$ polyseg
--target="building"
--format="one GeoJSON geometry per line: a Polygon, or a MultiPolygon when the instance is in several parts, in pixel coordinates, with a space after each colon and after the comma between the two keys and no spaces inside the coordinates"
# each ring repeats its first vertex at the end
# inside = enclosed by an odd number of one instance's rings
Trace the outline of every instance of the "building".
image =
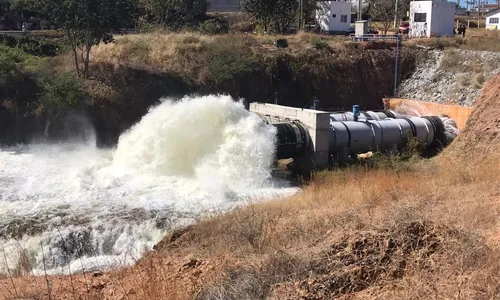
{"type": "Polygon", "coordinates": [[[339,33],[344,31],[349,30],[351,22],[351,3],[342,1],[317,1],[316,20],[322,32],[335,33],[339,33]]]}
{"type": "Polygon", "coordinates": [[[238,12],[242,10],[243,5],[243,1],[241,0],[209,0],[210,4],[208,11],[209,12],[238,12]]]}
{"type": "Polygon", "coordinates": [[[454,36],[454,22],[456,3],[444,1],[434,0],[435,1],[410,1],[410,26],[409,35],[412,37],[429,37],[450,36],[454,36]]]}
{"type": "Polygon", "coordinates": [[[486,17],[486,28],[489,29],[495,29],[500,30],[500,8],[495,9],[497,10],[492,10],[485,15],[486,17]]]}

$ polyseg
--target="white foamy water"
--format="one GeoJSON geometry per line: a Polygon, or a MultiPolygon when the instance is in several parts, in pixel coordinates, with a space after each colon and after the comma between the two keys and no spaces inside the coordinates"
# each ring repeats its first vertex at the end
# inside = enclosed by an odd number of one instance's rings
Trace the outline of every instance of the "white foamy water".
{"type": "Polygon", "coordinates": [[[225,96],[208,96],[196,98],[185,98],[175,104],[168,101],[152,109],[139,123],[121,136],[116,149],[97,149],[92,142],[51,145],[27,145],[0,150],[0,245],[0,274],[8,274],[20,269],[34,275],[71,273],[129,265],[148,251],[160,240],[169,228],[185,225],[207,214],[227,211],[237,206],[296,193],[298,189],[271,176],[275,139],[275,128],[264,123],[261,119],[245,110],[244,106],[225,96]]]}

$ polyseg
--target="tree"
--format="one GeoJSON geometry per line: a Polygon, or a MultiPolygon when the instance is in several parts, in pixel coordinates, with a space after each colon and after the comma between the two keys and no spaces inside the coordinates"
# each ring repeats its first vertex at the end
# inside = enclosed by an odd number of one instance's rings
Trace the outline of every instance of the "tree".
{"type": "Polygon", "coordinates": [[[173,29],[178,29],[186,27],[193,27],[206,19],[206,15],[209,5],[208,0],[140,0],[140,4],[144,7],[148,14],[149,18],[166,27],[173,29]]]}
{"type": "MultiPolygon", "coordinates": [[[[368,12],[372,17],[376,21],[382,22],[384,27],[384,34],[386,34],[391,25],[394,20],[395,8],[395,0],[368,0],[368,12]]],[[[409,0],[398,0],[398,16],[400,17],[407,14],[406,13],[409,9],[409,0]]]]}
{"type": "Polygon", "coordinates": [[[246,0],[243,9],[254,16],[255,20],[264,27],[264,31],[268,32],[268,29],[272,27],[277,33],[284,34],[291,24],[296,23],[298,12],[298,0],[246,0]]]}
{"type": "Polygon", "coordinates": [[[276,32],[281,34],[285,34],[290,25],[296,22],[296,20],[298,13],[298,1],[294,0],[275,0],[274,8],[272,12],[273,12],[273,21],[275,28],[276,32]]]}
{"type": "Polygon", "coordinates": [[[88,77],[90,54],[91,48],[101,42],[108,42],[112,41],[111,31],[123,28],[129,25],[134,19],[134,13],[135,9],[133,0],[38,0],[33,4],[34,8],[49,20],[54,23],[57,28],[64,30],[65,34],[71,45],[74,56],[75,65],[78,76],[88,77]],[[83,62],[83,69],[80,67],[83,62]]]}

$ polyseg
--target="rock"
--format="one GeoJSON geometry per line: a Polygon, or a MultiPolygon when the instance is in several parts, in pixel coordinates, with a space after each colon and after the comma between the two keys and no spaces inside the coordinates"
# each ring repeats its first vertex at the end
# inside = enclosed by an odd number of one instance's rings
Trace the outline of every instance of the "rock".
{"type": "Polygon", "coordinates": [[[103,272],[99,271],[97,271],[93,273],[92,276],[95,277],[99,277],[103,275],[103,272]]]}
{"type": "Polygon", "coordinates": [[[184,269],[195,268],[201,265],[202,261],[200,261],[196,259],[190,259],[189,261],[183,264],[182,268],[184,269]]]}

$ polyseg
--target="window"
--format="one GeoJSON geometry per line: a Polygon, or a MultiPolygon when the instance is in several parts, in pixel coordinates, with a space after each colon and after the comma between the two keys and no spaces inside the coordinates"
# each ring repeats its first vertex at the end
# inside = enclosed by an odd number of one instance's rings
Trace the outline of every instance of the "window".
{"type": "Polygon", "coordinates": [[[426,22],[426,13],[414,13],[414,22],[426,22]]]}
{"type": "Polygon", "coordinates": [[[332,18],[336,18],[336,14],[332,14],[332,18]]]}
{"type": "Polygon", "coordinates": [[[499,24],[499,20],[500,18],[496,17],[495,18],[492,17],[489,19],[489,23],[492,24],[499,24]]]}
{"type": "Polygon", "coordinates": [[[347,15],[341,15],[341,22],[343,23],[347,23],[347,15]]]}

